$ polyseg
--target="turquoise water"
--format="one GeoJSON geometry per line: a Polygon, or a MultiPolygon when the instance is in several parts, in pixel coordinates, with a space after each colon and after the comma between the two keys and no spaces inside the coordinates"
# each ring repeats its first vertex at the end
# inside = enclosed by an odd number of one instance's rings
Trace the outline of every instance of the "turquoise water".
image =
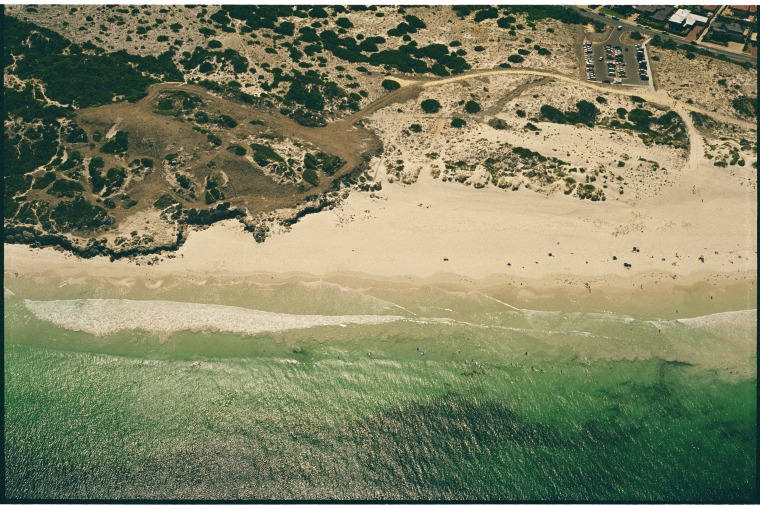
{"type": "MultiPolygon", "coordinates": [[[[663,321],[612,314],[525,311],[473,294],[420,291],[370,292],[293,284],[266,288],[266,293],[215,296],[213,302],[279,313],[397,315],[404,318],[391,322],[302,328],[278,332],[187,330],[187,319],[173,331],[159,333],[149,328],[123,328],[99,337],[79,330],[55,301],[41,310],[23,299],[107,298],[107,288],[59,290],[42,298],[40,286],[11,286],[17,295],[5,301],[5,486],[8,499],[302,499],[393,500],[756,501],[756,310],[678,321],[663,321]]],[[[173,286],[150,296],[197,303],[198,290],[173,286]]],[[[130,304],[99,306],[101,320],[124,320],[130,304]]],[[[240,313],[241,323],[251,324],[247,313],[240,313]]],[[[191,305],[192,313],[203,313],[203,306],[191,305]]]]}

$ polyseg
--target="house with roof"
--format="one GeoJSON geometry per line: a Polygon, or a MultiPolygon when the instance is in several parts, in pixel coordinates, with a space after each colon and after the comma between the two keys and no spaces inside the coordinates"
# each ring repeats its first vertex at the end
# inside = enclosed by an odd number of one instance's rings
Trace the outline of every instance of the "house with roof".
{"type": "Polygon", "coordinates": [[[713,23],[711,30],[712,34],[711,39],[726,42],[744,42],[744,30],[742,26],[735,22],[727,23],[723,22],[713,23]]]}
{"type": "Polygon", "coordinates": [[[747,16],[756,14],[757,10],[757,5],[729,5],[729,7],[733,12],[738,14],[747,16]]]}
{"type": "Polygon", "coordinates": [[[664,22],[674,10],[674,7],[662,5],[637,5],[633,8],[645,17],[658,22],[664,22]]]}
{"type": "Polygon", "coordinates": [[[704,16],[699,16],[686,9],[678,9],[668,20],[671,26],[676,29],[692,28],[696,25],[705,25],[709,19],[704,16]]]}

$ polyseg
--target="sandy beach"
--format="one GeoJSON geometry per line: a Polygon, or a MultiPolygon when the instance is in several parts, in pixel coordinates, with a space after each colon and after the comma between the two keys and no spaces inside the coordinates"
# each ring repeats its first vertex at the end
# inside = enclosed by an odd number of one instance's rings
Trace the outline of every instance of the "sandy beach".
{"type": "Polygon", "coordinates": [[[756,291],[757,193],[723,170],[700,163],[695,171],[686,169],[672,187],[658,195],[631,202],[618,201],[594,202],[565,198],[560,194],[543,195],[527,191],[513,192],[491,187],[477,189],[434,179],[423,169],[416,184],[384,183],[384,190],[374,195],[354,191],[338,209],[307,216],[288,231],[282,230],[259,245],[236,221],[226,221],[192,233],[178,252],[134,260],[82,259],[51,249],[34,249],[21,245],[5,245],[5,275],[64,278],[99,277],[127,285],[138,280],[147,287],[160,286],[162,278],[254,280],[258,282],[279,282],[286,278],[339,279],[346,284],[362,279],[448,286],[453,289],[480,289],[514,285],[528,298],[540,298],[540,292],[562,290],[580,295],[594,291],[641,293],[645,286],[693,286],[697,284],[737,283],[746,286],[751,299],[756,291]]]}

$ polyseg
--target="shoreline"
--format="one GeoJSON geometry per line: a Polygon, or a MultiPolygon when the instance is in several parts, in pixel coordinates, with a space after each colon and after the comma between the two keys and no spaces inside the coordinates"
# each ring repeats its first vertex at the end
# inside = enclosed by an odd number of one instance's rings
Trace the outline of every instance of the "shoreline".
{"type": "Polygon", "coordinates": [[[400,292],[441,291],[457,294],[480,293],[503,304],[529,310],[551,310],[589,312],[595,311],[670,319],[757,308],[757,270],[747,270],[741,273],[709,270],[705,269],[685,275],[655,270],[631,273],[627,275],[601,274],[586,276],[557,273],[531,277],[494,274],[476,279],[448,272],[427,276],[391,275],[387,276],[351,271],[335,271],[322,274],[292,271],[287,272],[223,270],[217,268],[193,269],[183,266],[181,257],[174,263],[159,263],[152,266],[119,260],[112,262],[106,258],[83,259],[51,249],[36,249],[16,244],[5,244],[4,286],[23,298],[34,292],[34,299],[83,298],[74,293],[89,292],[93,286],[100,285],[98,292],[110,292],[117,298],[196,300],[198,295],[183,293],[187,288],[213,292],[218,297],[231,288],[237,293],[274,286],[315,284],[335,285],[336,289],[361,292],[400,292]]]}
{"type": "MultiPolygon", "coordinates": [[[[451,292],[478,291],[521,308],[632,311],[671,318],[756,307],[757,279],[757,193],[725,172],[701,165],[697,171],[685,169],[666,193],[632,201],[621,199],[598,203],[569,198],[561,194],[506,191],[493,187],[478,189],[435,179],[424,169],[415,184],[387,183],[379,194],[353,191],[334,209],[308,214],[291,228],[274,226],[267,240],[259,244],[238,220],[223,221],[190,233],[178,251],[141,257],[112,260],[106,257],[81,258],[49,248],[34,249],[21,244],[4,244],[6,280],[16,276],[57,279],[74,284],[90,277],[124,292],[143,286],[147,297],[169,285],[234,285],[324,281],[353,289],[441,288],[451,292]]],[[[41,297],[55,296],[55,288],[41,297]]]]}

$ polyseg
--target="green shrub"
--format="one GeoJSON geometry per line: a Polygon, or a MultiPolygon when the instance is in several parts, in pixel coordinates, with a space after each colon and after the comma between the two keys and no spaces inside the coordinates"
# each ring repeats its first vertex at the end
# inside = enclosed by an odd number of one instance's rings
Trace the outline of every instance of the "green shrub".
{"type": "Polygon", "coordinates": [[[576,103],[576,107],[578,111],[579,118],[577,119],[581,122],[589,123],[593,123],[599,113],[599,109],[592,103],[586,100],[582,100],[576,103]]]}
{"type": "Polygon", "coordinates": [[[303,180],[307,182],[313,186],[317,186],[319,183],[319,178],[316,171],[312,169],[305,169],[303,173],[303,180]]]}
{"type": "Polygon", "coordinates": [[[511,55],[507,58],[509,62],[514,63],[522,63],[524,60],[525,59],[521,56],[519,55],[511,55]]]}
{"type": "Polygon", "coordinates": [[[454,118],[453,118],[451,122],[451,126],[455,128],[461,128],[466,125],[466,121],[460,118],[456,117],[454,118]]]}
{"type": "Polygon", "coordinates": [[[548,121],[556,123],[563,123],[567,122],[564,113],[560,110],[552,106],[548,105],[543,105],[540,109],[541,115],[548,121]]]}
{"type": "Polygon", "coordinates": [[[70,131],[66,137],[66,142],[71,143],[84,143],[88,142],[88,137],[86,131],[78,126],[74,125],[74,128],[70,131]]]}
{"type": "Polygon", "coordinates": [[[176,199],[173,198],[173,196],[167,193],[163,193],[154,203],[153,206],[158,209],[162,210],[174,204],[178,203],[176,199]]]}
{"type": "Polygon", "coordinates": [[[466,112],[471,114],[475,114],[481,111],[482,110],[480,105],[476,102],[472,100],[469,100],[465,105],[465,110],[466,112]]]}
{"type": "Polygon", "coordinates": [[[412,15],[405,15],[404,18],[407,24],[416,30],[423,29],[427,28],[426,24],[422,20],[416,16],[412,15]]]}
{"type": "Polygon", "coordinates": [[[73,201],[60,201],[51,214],[51,219],[55,224],[57,229],[62,232],[93,230],[113,224],[113,219],[109,217],[106,211],[99,207],[95,206],[84,200],[82,196],[78,196],[73,201]]]}
{"type": "Polygon", "coordinates": [[[217,178],[213,176],[209,176],[206,178],[205,185],[204,200],[207,205],[213,204],[217,201],[224,199],[224,195],[219,186],[217,178]]]}
{"type": "Polygon", "coordinates": [[[114,139],[107,142],[101,147],[100,151],[107,154],[120,154],[126,152],[128,149],[128,133],[123,131],[117,131],[115,135],[114,139]]]}
{"type": "Polygon", "coordinates": [[[331,155],[323,152],[318,152],[317,154],[307,153],[304,156],[304,166],[306,169],[317,170],[322,170],[329,175],[332,175],[340,169],[345,163],[340,157],[331,155]]]}
{"type": "Polygon", "coordinates": [[[207,139],[210,144],[212,144],[212,146],[217,147],[221,146],[222,142],[222,139],[217,136],[213,134],[207,134],[207,139]]]}
{"type": "Polygon", "coordinates": [[[425,113],[435,113],[439,111],[441,107],[440,103],[434,99],[427,99],[422,101],[420,105],[422,109],[425,113]]]}
{"type": "Polygon", "coordinates": [[[284,159],[276,152],[266,145],[254,143],[250,145],[254,161],[262,167],[267,165],[271,162],[284,162],[284,159]]]}
{"type": "Polygon", "coordinates": [[[341,17],[335,20],[336,25],[342,28],[347,29],[351,28],[355,25],[347,18],[345,17],[341,17]]]}
{"type": "Polygon", "coordinates": [[[243,156],[247,153],[245,147],[238,145],[234,144],[229,146],[228,145],[227,149],[232,152],[236,155],[239,156],[243,156]]]}
{"type": "Polygon", "coordinates": [[[757,98],[753,98],[745,96],[741,96],[732,100],[732,105],[735,110],[740,113],[746,116],[753,117],[757,117],[757,112],[758,102],[757,98]]]}
{"type": "Polygon", "coordinates": [[[283,21],[276,27],[273,30],[275,33],[289,37],[294,36],[295,24],[289,21],[283,21]]]}
{"type": "Polygon", "coordinates": [[[323,7],[316,6],[309,11],[309,17],[319,19],[323,19],[328,17],[328,14],[323,7]]]}
{"type": "Polygon", "coordinates": [[[497,130],[503,130],[507,129],[507,125],[503,120],[496,118],[492,118],[488,123],[491,127],[497,130]]]}
{"type": "Polygon", "coordinates": [[[397,81],[389,79],[384,79],[381,84],[383,88],[387,90],[388,91],[393,91],[399,89],[401,86],[397,81]]]}
{"type": "Polygon", "coordinates": [[[65,49],[78,47],[57,33],[30,23],[23,22],[11,16],[4,16],[4,40],[6,57],[11,54],[24,57],[16,60],[14,73],[20,78],[26,80],[35,78],[45,83],[45,93],[48,98],[66,104],[75,104],[80,107],[90,107],[110,103],[119,95],[133,102],[145,96],[148,85],[158,81],[158,77],[167,80],[182,80],[169,51],[157,57],[143,57],[122,51],[106,53],[90,43],[95,55],[74,50],[64,53],[65,49]]]}
{"type": "Polygon", "coordinates": [[[214,123],[220,126],[227,128],[233,128],[238,125],[237,121],[231,117],[227,115],[221,115],[213,120],[214,123]]]}
{"type": "Polygon", "coordinates": [[[650,123],[652,119],[652,114],[650,111],[643,109],[635,108],[628,113],[628,120],[635,124],[637,129],[644,130],[648,130],[650,123]]]}
{"type": "Polygon", "coordinates": [[[32,189],[44,189],[53,182],[57,178],[53,172],[47,172],[40,177],[36,177],[32,185],[32,189]]]}
{"type": "Polygon", "coordinates": [[[478,23],[488,19],[494,19],[498,18],[498,12],[495,7],[491,7],[486,9],[480,10],[475,14],[474,19],[475,22],[478,23]]]}

